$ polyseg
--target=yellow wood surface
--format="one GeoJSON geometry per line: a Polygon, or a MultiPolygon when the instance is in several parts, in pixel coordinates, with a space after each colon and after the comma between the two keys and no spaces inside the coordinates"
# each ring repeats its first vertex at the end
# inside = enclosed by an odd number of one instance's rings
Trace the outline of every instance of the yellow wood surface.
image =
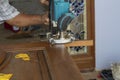
{"type": "Polygon", "coordinates": [[[93,46],[93,40],[80,40],[78,41],[74,41],[71,43],[63,44],[66,46],[64,47],[76,46],[93,46]]]}

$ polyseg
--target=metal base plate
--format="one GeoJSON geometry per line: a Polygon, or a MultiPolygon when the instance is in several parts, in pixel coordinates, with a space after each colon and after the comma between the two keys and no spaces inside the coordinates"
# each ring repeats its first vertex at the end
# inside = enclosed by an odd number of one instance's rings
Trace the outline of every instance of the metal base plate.
{"type": "Polygon", "coordinates": [[[62,44],[71,42],[75,39],[73,38],[64,38],[56,39],[53,38],[49,39],[49,42],[53,44],[62,44]]]}

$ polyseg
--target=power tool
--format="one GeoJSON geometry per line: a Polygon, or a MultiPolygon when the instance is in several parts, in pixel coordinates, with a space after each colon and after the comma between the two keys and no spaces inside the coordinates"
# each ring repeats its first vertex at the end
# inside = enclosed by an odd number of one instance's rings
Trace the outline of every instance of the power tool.
{"type": "Polygon", "coordinates": [[[49,42],[53,44],[55,43],[56,44],[63,43],[67,43],[71,42],[75,40],[74,33],[70,32],[72,31],[68,29],[68,27],[72,22],[73,20],[74,22],[74,19],[78,18],[79,14],[81,14],[83,11],[84,10],[80,7],[83,7],[83,0],[77,1],[79,0],[50,0],[50,8],[49,6],[50,10],[49,9],[50,13],[50,28],[51,36],[49,38],[49,42]]]}

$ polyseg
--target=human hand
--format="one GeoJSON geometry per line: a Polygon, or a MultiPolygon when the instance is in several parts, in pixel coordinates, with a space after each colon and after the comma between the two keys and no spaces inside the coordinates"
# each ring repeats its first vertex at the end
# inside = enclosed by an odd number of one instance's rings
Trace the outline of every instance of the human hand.
{"type": "Polygon", "coordinates": [[[42,23],[46,25],[49,25],[49,20],[48,13],[44,13],[46,14],[41,15],[42,19],[42,23]]]}
{"type": "Polygon", "coordinates": [[[47,0],[40,0],[40,3],[47,5],[49,5],[49,1],[47,0]]]}

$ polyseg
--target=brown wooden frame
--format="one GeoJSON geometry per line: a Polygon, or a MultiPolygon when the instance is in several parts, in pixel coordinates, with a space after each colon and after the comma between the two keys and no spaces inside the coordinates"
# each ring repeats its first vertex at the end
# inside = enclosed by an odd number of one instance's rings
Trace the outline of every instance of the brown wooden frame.
{"type": "Polygon", "coordinates": [[[94,6],[94,0],[85,0],[87,1],[86,6],[87,4],[87,39],[89,40],[93,40],[93,46],[88,47],[88,49],[87,54],[77,55],[72,55],[73,59],[76,63],[81,71],[82,70],[84,69],[85,70],[91,70],[92,68],[92,71],[95,67],[95,21],[94,6]]]}
{"type": "MultiPolygon", "coordinates": [[[[12,60],[7,61],[7,65],[6,63],[4,64],[3,62],[4,67],[2,67],[2,70],[0,65],[0,72],[4,72],[13,74],[12,78],[10,79],[27,80],[31,78],[37,80],[83,80],[83,78],[79,71],[78,67],[76,65],[73,61],[72,59],[65,48],[65,46],[63,45],[50,45],[49,43],[45,42],[38,42],[36,43],[28,43],[24,44],[10,45],[3,46],[2,49],[8,54],[12,56],[11,59],[12,60]],[[29,53],[29,56],[31,56],[31,60],[27,62],[22,61],[19,59],[15,59],[15,55],[21,53],[21,52],[25,52],[29,53]],[[37,52],[37,58],[36,56],[35,52],[36,54],[37,52]],[[40,52],[42,51],[43,53],[40,52]],[[28,71],[29,69],[30,71],[28,71]],[[30,74],[28,73],[30,72],[30,74]],[[33,52],[30,52],[31,51],[33,52]]],[[[0,47],[1,49],[1,45],[0,47]]]]}

